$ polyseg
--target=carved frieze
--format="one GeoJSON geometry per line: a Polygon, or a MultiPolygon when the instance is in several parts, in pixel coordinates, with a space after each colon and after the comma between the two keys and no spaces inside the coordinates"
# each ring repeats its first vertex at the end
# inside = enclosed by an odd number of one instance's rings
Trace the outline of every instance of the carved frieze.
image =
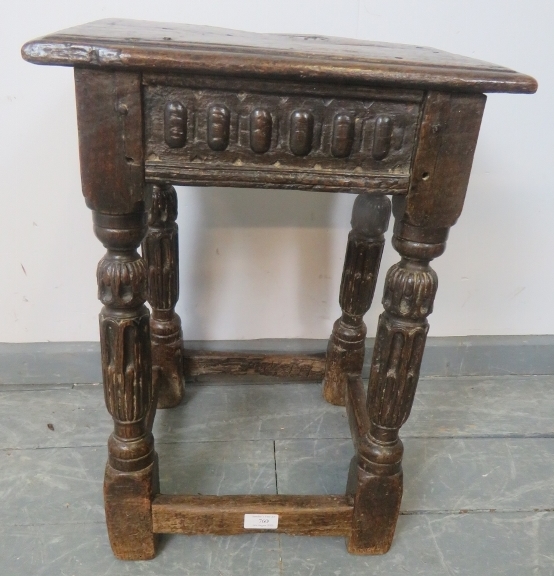
{"type": "Polygon", "coordinates": [[[147,84],[144,89],[146,132],[146,175],[149,180],[191,183],[207,183],[257,185],[286,187],[295,183],[301,188],[377,188],[390,193],[406,192],[420,108],[419,100],[364,98],[330,98],[294,93],[290,95],[267,92],[249,92],[211,88],[147,84]]]}

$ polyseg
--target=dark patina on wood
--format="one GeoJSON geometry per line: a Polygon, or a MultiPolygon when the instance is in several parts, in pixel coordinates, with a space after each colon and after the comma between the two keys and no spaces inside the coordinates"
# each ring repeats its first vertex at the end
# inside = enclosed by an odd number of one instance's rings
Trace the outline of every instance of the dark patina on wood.
{"type": "Polygon", "coordinates": [[[391,90],[363,97],[355,91],[342,98],[332,97],[316,84],[299,84],[280,95],[277,81],[259,81],[247,90],[237,91],[236,82],[218,78],[181,77],[166,75],[163,80],[158,75],[145,77],[144,93],[146,149],[146,178],[158,182],[168,181],[196,185],[209,184],[220,175],[217,184],[263,188],[271,187],[352,192],[357,189],[390,193],[407,193],[410,168],[413,156],[416,128],[422,100],[422,92],[396,94],[391,90]]]}
{"type": "Polygon", "coordinates": [[[354,373],[361,374],[363,366],[365,347],[366,327],[363,321],[363,316],[370,308],[374,293],[384,244],[384,233],[387,229],[391,211],[390,200],[385,196],[373,196],[362,194],[355,199],[352,215],[352,230],[349,235],[344,262],[344,267],[339,296],[339,302],[343,312],[341,317],[335,322],[327,351],[325,374],[323,385],[323,395],[328,402],[338,405],[344,405],[347,375],[354,373]]]}
{"type": "Polygon", "coordinates": [[[75,74],[82,186],[87,206],[92,210],[95,233],[107,249],[97,271],[103,377],[106,406],[115,424],[109,440],[104,492],[108,531],[113,552],[120,559],[141,560],[155,556],[157,533],[208,534],[238,534],[250,531],[244,525],[245,514],[273,514],[279,517],[276,533],[346,536],[348,551],[357,554],[382,554],[391,547],[402,498],[402,444],[398,432],[410,415],[439,279],[429,263],[444,252],[449,230],[461,214],[487,92],[532,93],[538,88],[534,78],[494,65],[428,48],[306,35],[253,34],[206,27],[112,19],[94,22],[31,41],[22,48],[23,58],[38,64],[74,66],[75,74]],[[333,328],[326,356],[215,352],[182,350],[181,323],[174,310],[178,297],[177,197],[172,184],[285,188],[356,193],[339,297],[342,313],[333,328]],[[184,374],[194,376],[205,374],[265,375],[286,380],[324,380],[323,394],[330,403],[345,404],[355,449],[344,496],[172,496],[159,494],[158,463],[151,431],[157,407],[175,406],[183,398],[184,374]],[[386,195],[391,195],[395,219],[393,244],[401,259],[388,270],[366,395],[361,377],[366,330],[363,319],[372,302],[391,206],[386,195]]]}
{"type": "Polygon", "coordinates": [[[27,43],[23,48],[23,56],[33,63],[120,69],[173,70],[221,75],[266,77],[307,80],[314,79],[333,82],[432,88],[455,91],[533,93],[538,85],[533,78],[493,64],[423,46],[414,46],[312,35],[261,34],[203,26],[116,19],[105,19],[61,31],[27,43]]]}
{"type": "Polygon", "coordinates": [[[348,503],[345,496],[331,495],[310,496],[280,495],[211,496],[161,495],[155,498],[152,505],[153,513],[154,531],[162,533],[202,534],[231,535],[267,531],[262,529],[249,529],[244,527],[244,514],[275,514],[279,516],[277,528],[271,531],[288,534],[339,536],[348,534],[352,520],[352,505],[348,503]]]}
{"type": "Polygon", "coordinates": [[[188,350],[184,348],[183,353],[183,362],[185,377],[194,379],[203,376],[221,374],[240,377],[256,375],[277,378],[281,381],[321,381],[324,376],[326,357],[324,353],[304,354],[286,354],[250,352],[220,352],[196,350],[188,350]]]}
{"type": "Polygon", "coordinates": [[[175,310],[179,294],[179,272],[177,210],[177,197],[175,189],[168,185],[162,186],[154,185],[151,191],[147,234],[142,243],[142,253],[148,272],[148,300],[152,308],[152,316],[150,321],[153,368],[153,385],[155,404],[162,409],[179,405],[184,395],[184,381],[182,357],[182,340],[181,321],[175,310]]]}

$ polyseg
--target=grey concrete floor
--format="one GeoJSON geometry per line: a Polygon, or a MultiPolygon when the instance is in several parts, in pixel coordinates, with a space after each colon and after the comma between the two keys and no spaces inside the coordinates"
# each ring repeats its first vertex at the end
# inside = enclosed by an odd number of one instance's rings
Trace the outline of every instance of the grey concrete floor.
{"type": "MultiPolygon", "coordinates": [[[[490,575],[554,575],[554,376],[499,376],[493,377],[430,378],[421,380],[410,420],[403,429],[405,489],[401,515],[391,552],[381,557],[348,556],[342,538],[315,538],[262,534],[228,537],[163,536],[158,557],[150,562],[124,563],[113,558],[106,535],[102,499],[102,478],[111,423],[104,406],[101,385],[0,385],[0,576],[71,576],[168,575],[215,576],[240,575],[271,576],[490,575]]],[[[345,410],[324,403],[318,384],[245,384],[188,386],[184,405],[158,413],[154,431],[160,460],[161,488],[164,493],[239,494],[249,493],[314,494],[343,493],[352,450],[345,410]]]]}

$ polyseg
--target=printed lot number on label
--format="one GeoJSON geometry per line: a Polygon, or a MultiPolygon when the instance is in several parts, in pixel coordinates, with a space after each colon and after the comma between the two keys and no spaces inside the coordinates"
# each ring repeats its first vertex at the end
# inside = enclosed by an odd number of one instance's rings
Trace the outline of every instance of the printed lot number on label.
{"type": "Polygon", "coordinates": [[[278,526],[278,520],[279,516],[276,514],[244,514],[244,529],[276,529],[278,526]]]}

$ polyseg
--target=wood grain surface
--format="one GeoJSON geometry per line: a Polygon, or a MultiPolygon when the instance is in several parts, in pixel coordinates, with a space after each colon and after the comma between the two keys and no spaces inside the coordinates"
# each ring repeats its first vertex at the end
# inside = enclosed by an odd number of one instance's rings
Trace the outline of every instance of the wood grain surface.
{"type": "Polygon", "coordinates": [[[261,531],[265,532],[269,530],[253,530],[244,528],[244,514],[277,514],[279,518],[275,532],[300,535],[345,535],[349,532],[352,516],[352,508],[344,496],[328,495],[304,496],[284,495],[210,496],[160,495],[155,497],[152,504],[153,524],[154,533],[206,534],[231,535],[261,531]]]}
{"type": "Polygon", "coordinates": [[[23,48],[23,57],[34,63],[115,68],[131,68],[177,70],[205,73],[216,72],[220,74],[331,80],[355,83],[374,83],[407,87],[423,85],[437,89],[494,92],[533,93],[538,85],[533,78],[496,65],[422,46],[410,46],[313,35],[293,35],[261,34],[201,26],[117,19],[106,19],[68,29],[27,43],[23,48]]]}

